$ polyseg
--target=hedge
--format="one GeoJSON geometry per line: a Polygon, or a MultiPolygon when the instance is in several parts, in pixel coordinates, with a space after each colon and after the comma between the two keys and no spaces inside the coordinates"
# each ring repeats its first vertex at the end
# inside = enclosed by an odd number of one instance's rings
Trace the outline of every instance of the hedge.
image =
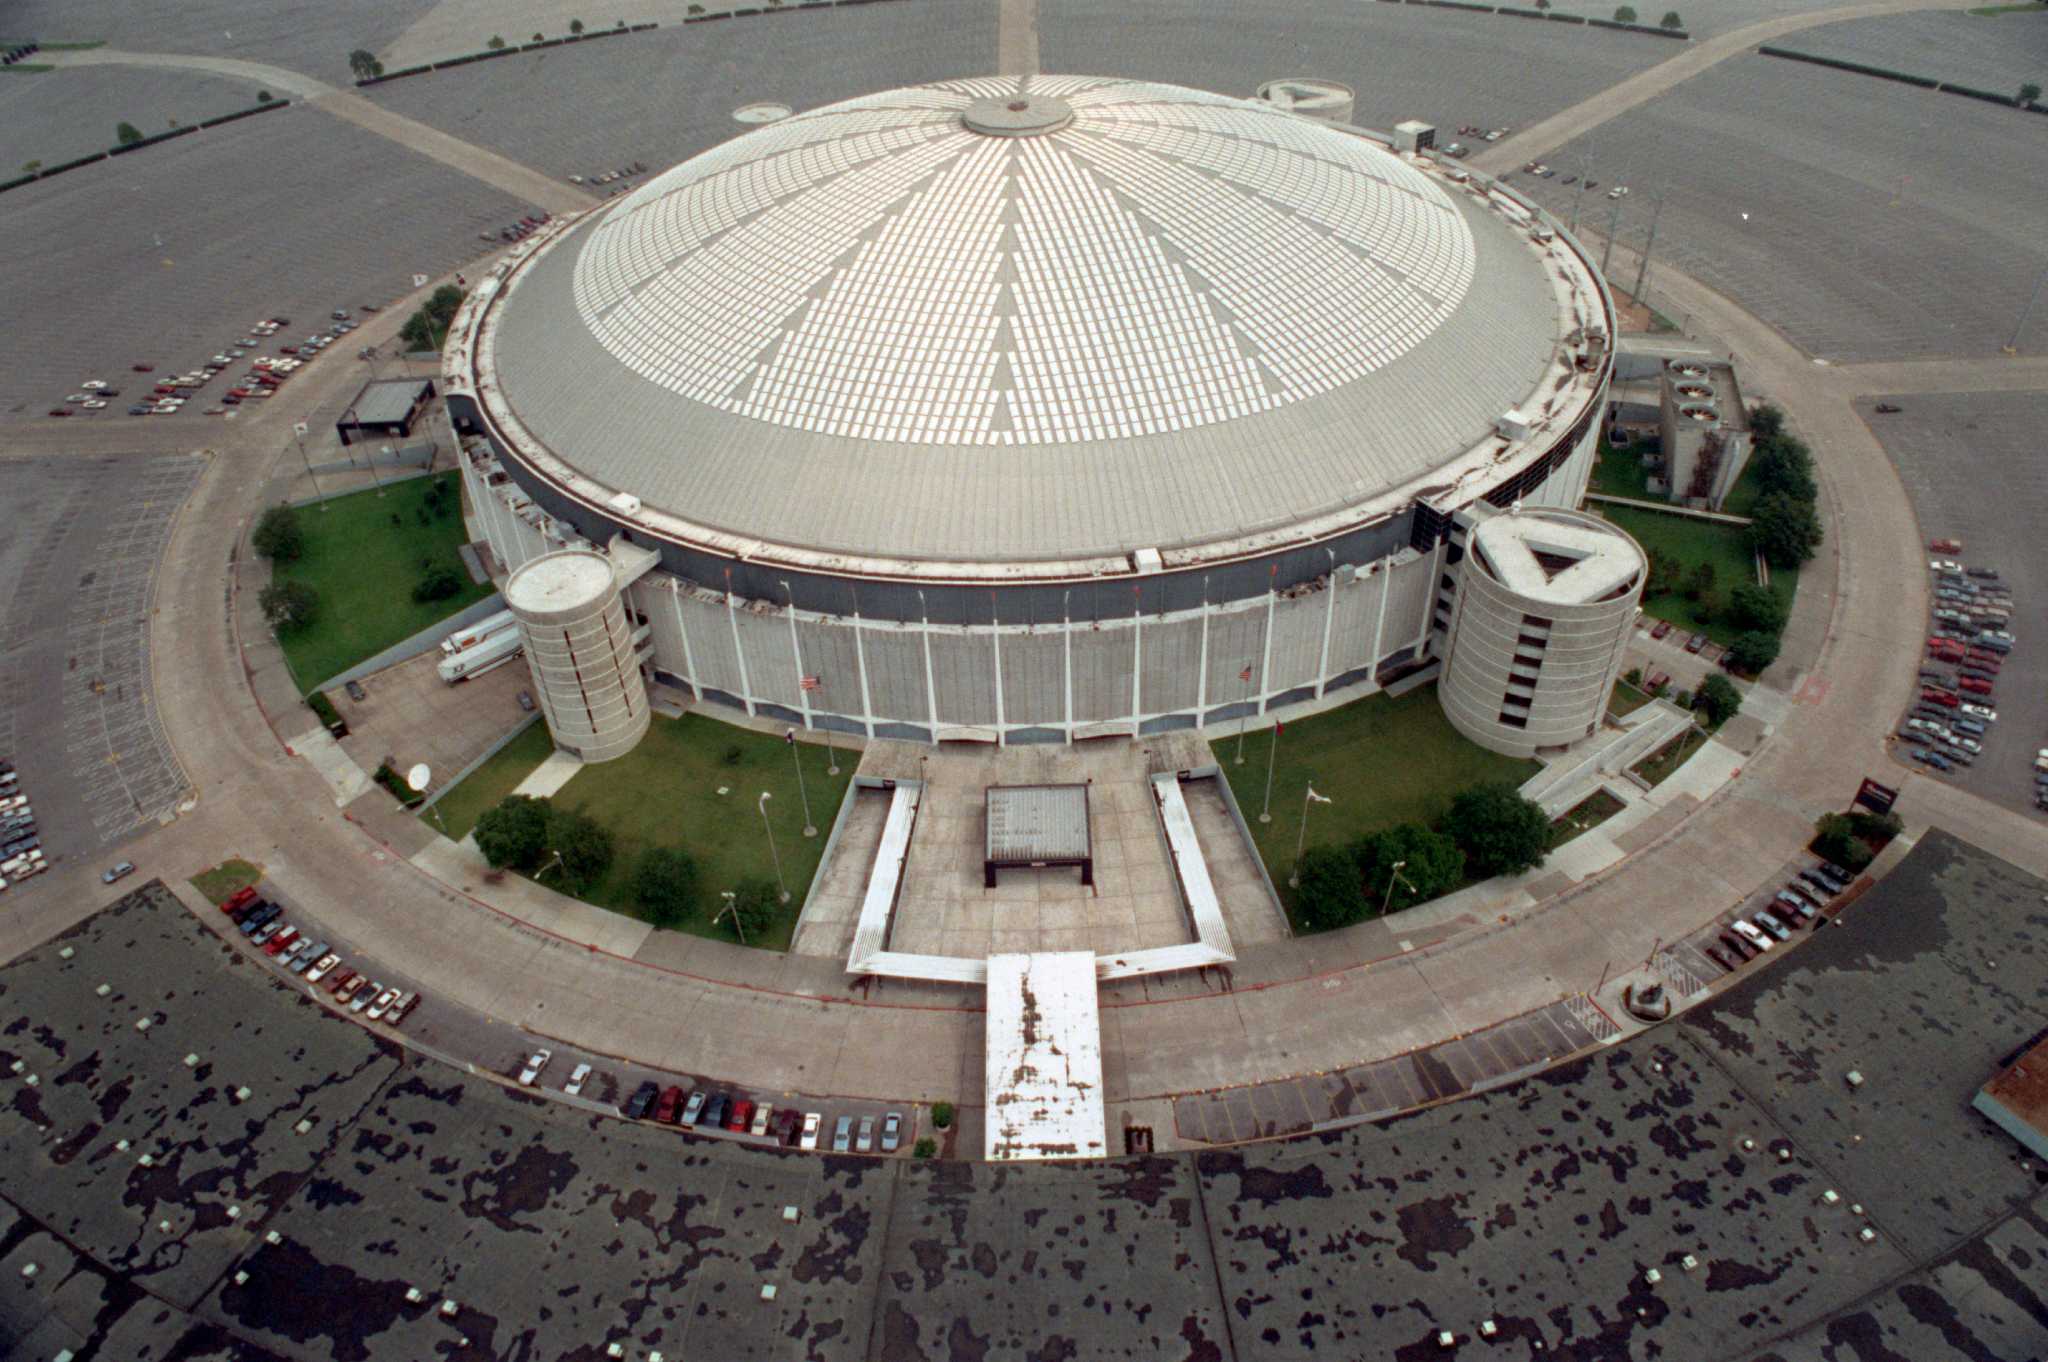
{"type": "Polygon", "coordinates": [[[190,134],[198,130],[197,126],[185,126],[109,148],[108,155],[121,155],[147,147],[159,144],[177,137],[190,134]]]}
{"type": "Polygon", "coordinates": [[[269,111],[289,107],[288,102],[279,100],[273,100],[203,121],[197,125],[200,129],[208,129],[269,111]]]}
{"type": "Polygon", "coordinates": [[[1874,66],[1766,45],[1762,45],[1757,50],[1761,54],[1823,66],[1905,83],[1928,89],[1939,90],[1942,84],[1934,79],[1874,66]]]}

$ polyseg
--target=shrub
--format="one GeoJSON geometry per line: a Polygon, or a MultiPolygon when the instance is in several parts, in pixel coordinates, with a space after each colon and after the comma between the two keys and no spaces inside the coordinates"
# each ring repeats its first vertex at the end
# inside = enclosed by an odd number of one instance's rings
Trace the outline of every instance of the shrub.
{"type": "Polygon", "coordinates": [[[349,54],[348,60],[351,71],[358,80],[372,79],[384,75],[384,68],[374,54],[364,49],[356,49],[349,54]]]}
{"type": "Polygon", "coordinates": [[[1862,870],[1874,857],[1874,852],[1857,836],[1855,820],[1849,815],[1830,813],[1822,816],[1816,823],[1817,835],[1811,845],[1816,854],[1851,871],[1862,870]]]}
{"type": "Polygon", "coordinates": [[[547,846],[552,806],[550,800],[510,794],[496,806],[484,812],[475,823],[474,834],[479,850],[493,868],[531,869],[538,864],[547,846]]]}
{"type": "Polygon", "coordinates": [[[461,591],[462,575],[442,564],[429,569],[415,586],[412,593],[414,601],[422,603],[449,598],[461,591]]]}
{"type": "Polygon", "coordinates": [[[1775,635],[1783,629],[1787,616],[1787,606],[1779,596],[1769,589],[1753,583],[1745,583],[1735,587],[1728,596],[1729,621],[1739,629],[1775,635]]]}
{"type": "Polygon", "coordinates": [[[929,1137],[922,1137],[915,1142],[913,1149],[913,1157],[922,1160],[932,1159],[936,1156],[938,1147],[936,1141],[929,1137]]]}
{"type": "Polygon", "coordinates": [[[1718,674],[1710,674],[1702,682],[1695,697],[1695,706],[1706,714],[1710,726],[1717,727],[1736,716],[1742,706],[1742,695],[1727,678],[1718,674]]]}
{"type": "Polygon", "coordinates": [[[1624,5],[1617,8],[1614,14],[1614,21],[1621,23],[1637,23],[1638,16],[1637,11],[1631,6],[1624,5]]]}
{"type": "Polygon", "coordinates": [[[729,767],[736,767],[743,761],[744,755],[742,748],[737,745],[731,745],[725,751],[722,758],[723,764],[729,767]]]}
{"type": "Polygon", "coordinates": [[[1399,911],[1451,891],[1463,881],[1466,856],[1448,836],[1416,824],[1404,824],[1359,838],[1351,849],[1367,912],[1378,912],[1384,903],[1388,912],[1399,911]],[[1393,867],[1402,865],[1397,878],[1393,867]]]}
{"type": "Polygon", "coordinates": [[[121,145],[130,145],[143,141],[143,134],[132,124],[124,121],[119,123],[116,130],[117,140],[121,145]]]}
{"type": "Polygon", "coordinates": [[[262,89],[257,92],[257,98],[259,103],[268,103],[274,101],[274,96],[266,89],[262,89]]]}
{"type": "Polygon", "coordinates": [[[2029,82],[2020,86],[2015,102],[2022,107],[2030,107],[2038,101],[2042,93],[2042,87],[2039,83],[2029,82]]]}
{"type": "Polygon", "coordinates": [[[579,18],[577,19],[572,19],[569,25],[569,30],[572,35],[581,35],[585,29],[584,21],[579,18]]]}
{"type": "Polygon", "coordinates": [[[1539,805],[1521,796],[1514,784],[1496,783],[1476,787],[1456,795],[1439,828],[1464,851],[1468,871],[1479,879],[1517,873],[1541,866],[1548,852],[1549,820],[1539,805]]]}
{"type": "Polygon", "coordinates": [[[443,342],[448,328],[463,299],[463,290],[454,285],[439,286],[425,303],[409,317],[400,332],[400,340],[413,350],[438,350],[443,342]]]}
{"type": "Polygon", "coordinates": [[[699,890],[698,870],[692,858],[680,849],[655,847],[643,855],[635,871],[632,888],[633,897],[648,912],[649,920],[659,927],[670,928],[689,916],[696,904],[699,890]]]}
{"type": "Polygon", "coordinates": [[[1760,491],[1765,494],[1783,492],[1801,500],[1817,500],[1817,486],[1814,479],[1811,453],[1805,443],[1794,436],[1780,432],[1767,438],[1759,436],[1755,458],[1755,480],[1760,491]]]}
{"type": "Polygon", "coordinates": [[[1318,845],[1307,849],[1300,859],[1297,875],[1300,882],[1295,895],[1296,920],[1308,931],[1323,931],[1349,925],[1363,919],[1367,910],[1355,859],[1348,851],[1330,845],[1318,845]]]}
{"type": "Polygon", "coordinates": [[[1751,413],[1750,424],[1753,437],[1760,450],[1763,445],[1782,434],[1784,427],[1783,410],[1768,402],[1756,404],[1751,413]]]}
{"type": "Polygon", "coordinates": [[[1779,634],[1751,631],[1738,635],[1729,648],[1726,660],[1734,669],[1749,675],[1758,675],[1776,660],[1781,649],[1779,634]]]}
{"type": "Polygon", "coordinates": [[[491,50],[502,50],[506,45],[505,41],[501,36],[495,35],[487,42],[487,47],[491,50]]]}
{"type": "Polygon", "coordinates": [[[1756,506],[1748,533],[1749,544],[1774,567],[1795,568],[1812,559],[1825,536],[1813,502],[1797,500],[1783,492],[1764,496],[1756,506]]]}
{"type": "Polygon", "coordinates": [[[1694,698],[1690,690],[1680,689],[1673,698],[1675,703],[1679,708],[1689,711],[1694,707],[1694,698]]]}
{"type": "Polygon", "coordinates": [[[1683,27],[1683,22],[1678,11],[1667,11],[1660,21],[1660,27],[1669,30],[1675,30],[1683,27]]]}
{"type": "Polygon", "coordinates": [[[758,940],[771,929],[780,910],[780,896],[776,884],[765,879],[755,878],[741,881],[730,904],[721,913],[718,923],[744,941],[758,940]]]}
{"type": "Polygon", "coordinates": [[[536,43],[545,41],[544,34],[537,32],[532,36],[531,41],[536,43]]]}
{"type": "Polygon", "coordinates": [[[1639,667],[1631,667],[1624,675],[1622,679],[1629,685],[1633,687],[1640,687],[1643,679],[1643,673],[1639,667]]]}
{"type": "Polygon", "coordinates": [[[327,728],[332,731],[342,726],[344,721],[336,708],[324,692],[316,691],[307,696],[306,703],[327,728]]]}
{"type": "Polygon", "coordinates": [[[265,509],[251,535],[251,544],[259,554],[275,563],[288,563],[296,561],[303,555],[304,533],[296,508],[286,505],[276,505],[265,509]]]}
{"type": "Polygon", "coordinates": [[[388,763],[380,763],[373,775],[373,779],[381,785],[404,805],[411,807],[424,801],[424,794],[414,790],[388,763]]]}
{"type": "Polygon", "coordinates": [[[700,16],[705,13],[705,9],[703,5],[699,3],[692,3],[687,6],[686,14],[691,17],[700,16]]]}
{"type": "Polygon", "coordinates": [[[610,831],[590,816],[579,811],[557,808],[552,810],[547,826],[547,841],[552,852],[559,857],[564,876],[573,887],[584,890],[601,880],[610,867],[614,854],[614,843],[610,831]]]}
{"type": "Polygon", "coordinates": [[[1720,615],[1722,608],[1722,596],[1717,590],[1707,589],[1695,599],[1690,612],[1694,621],[1701,625],[1709,624],[1720,615]]]}
{"type": "Polygon", "coordinates": [[[1703,562],[1694,566],[1685,573],[1682,593],[1688,601],[1697,601],[1715,586],[1716,578],[1716,570],[1712,562],[1703,562]]]}
{"type": "Polygon", "coordinates": [[[935,1128],[942,1130],[950,1128],[953,1122],[955,1114],[955,1108],[950,1102],[940,1101],[933,1104],[931,1110],[932,1120],[935,1128]]]}
{"type": "Polygon", "coordinates": [[[317,616],[319,608],[319,594],[309,585],[296,581],[272,582],[263,587],[259,595],[258,603],[266,621],[275,628],[284,631],[301,629],[309,625],[317,616]]]}

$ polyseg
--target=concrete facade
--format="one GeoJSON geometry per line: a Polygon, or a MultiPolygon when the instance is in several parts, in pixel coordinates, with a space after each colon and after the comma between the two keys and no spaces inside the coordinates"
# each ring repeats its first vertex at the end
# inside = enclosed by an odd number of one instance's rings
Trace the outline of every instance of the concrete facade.
{"type": "Polygon", "coordinates": [[[1463,550],[1441,593],[1440,616],[1447,613],[1445,663],[1438,693],[1447,718],[1462,734],[1489,750],[1525,757],[1587,738],[1597,730],[1624,659],[1645,578],[1646,555],[1631,537],[1603,520],[1574,512],[1517,510],[1504,515],[1459,517],[1450,541],[1463,550]]]}
{"type": "Polygon", "coordinates": [[[1672,501],[1719,511],[1747,463],[1752,447],[1747,411],[1732,367],[1728,363],[1673,360],[1666,364],[1659,380],[1659,428],[1667,480],[1672,501]]]}
{"type": "Polygon", "coordinates": [[[626,614],[611,558],[589,549],[563,549],[528,560],[506,582],[505,599],[517,617],[542,709],[556,743],[590,763],[626,755],[647,731],[650,713],[632,625],[626,614]]]}

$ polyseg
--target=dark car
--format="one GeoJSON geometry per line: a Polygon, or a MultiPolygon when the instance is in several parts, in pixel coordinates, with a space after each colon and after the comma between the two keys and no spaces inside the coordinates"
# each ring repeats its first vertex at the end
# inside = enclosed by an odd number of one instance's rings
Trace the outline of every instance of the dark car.
{"type": "Polygon", "coordinates": [[[654,1120],[666,1124],[674,1124],[685,1094],[680,1086],[671,1086],[662,1090],[654,1109],[654,1120]]]}
{"type": "Polygon", "coordinates": [[[1669,620],[1660,620],[1652,627],[1651,636],[1657,639],[1662,639],[1671,632],[1673,626],[1669,620]]]}
{"type": "Polygon", "coordinates": [[[1720,934],[1719,940],[1724,949],[1738,962],[1743,962],[1753,957],[1757,952],[1756,948],[1739,935],[1730,932],[1720,934]]]}
{"type": "Polygon", "coordinates": [[[793,1108],[785,1108],[777,1114],[771,1133],[776,1142],[784,1147],[795,1147],[799,1137],[802,1123],[800,1114],[793,1108]]]}
{"type": "Polygon", "coordinates": [[[732,1101],[727,1095],[719,1094],[711,1098],[706,1104],[701,1116],[700,1125],[714,1129],[723,1127],[732,1101]]]}
{"type": "Polygon", "coordinates": [[[1703,633],[1694,633],[1687,641],[1685,645],[1685,652],[1696,654],[1700,652],[1708,642],[1707,636],[1703,633]]]}
{"type": "Polygon", "coordinates": [[[359,682],[355,680],[348,680],[344,688],[350,699],[360,703],[366,699],[366,692],[359,682]]]}
{"type": "Polygon", "coordinates": [[[535,710],[535,703],[530,693],[522,688],[517,694],[517,701],[522,711],[530,713],[535,710]]]}
{"type": "Polygon", "coordinates": [[[654,1105],[659,1092],[658,1085],[651,1081],[645,1081],[637,1088],[628,1100],[624,1108],[626,1116],[630,1119],[643,1119],[654,1105]]]}
{"type": "Polygon", "coordinates": [[[1735,966],[1721,948],[1711,945],[1702,948],[1706,956],[1725,971],[1732,971],[1735,966]]]}

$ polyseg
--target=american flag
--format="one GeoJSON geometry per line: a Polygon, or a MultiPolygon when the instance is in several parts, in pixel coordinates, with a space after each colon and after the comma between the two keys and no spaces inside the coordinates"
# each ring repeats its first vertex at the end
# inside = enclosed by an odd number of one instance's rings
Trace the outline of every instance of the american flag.
{"type": "Polygon", "coordinates": [[[815,691],[822,689],[822,680],[816,675],[807,675],[800,678],[800,687],[804,692],[815,691]]]}
{"type": "Polygon", "coordinates": [[[1253,674],[1253,667],[1249,665],[1239,674],[1239,680],[1249,683],[1253,674]]]}

